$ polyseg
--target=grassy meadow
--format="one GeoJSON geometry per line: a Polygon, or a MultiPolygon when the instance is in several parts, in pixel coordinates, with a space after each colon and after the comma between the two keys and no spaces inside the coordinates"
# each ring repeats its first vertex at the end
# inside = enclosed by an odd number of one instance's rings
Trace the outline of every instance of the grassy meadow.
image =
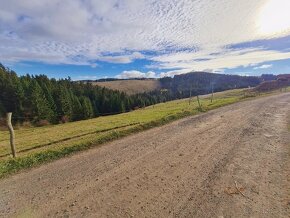
{"type": "Polygon", "coordinates": [[[193,97],[190,104],[188,99],[177,100],[159,104],[130,112],[121,114],[100,117],[88,120],[41,127],[21,128],[15,131],[15,141],[18,158],[13,159],[10,154],[9,135],[9,131],[0,131],[0,177],[24,168],[35,166],[41,163],[51,161],[78,151],[84,150],[98,145],[111,140],[115,139],[156,126],[158,126],[186,116],[193,115],[226,105],[250,98],[254,97],[257,95],[241,89],[215,93],[213,103],[208,95],[201,97],[202,111],[198,107],[196,97],[193,97]]]}
{"type": "Polygon", "coordinates": [[[96,82],[92,82],[92,84],[107,88],[124,92],[130,95],[138,93],[153,91],[160,88],[161,86],[160,81],[153,79],[147,80],[120,80],[110,81],[96,82]]]}

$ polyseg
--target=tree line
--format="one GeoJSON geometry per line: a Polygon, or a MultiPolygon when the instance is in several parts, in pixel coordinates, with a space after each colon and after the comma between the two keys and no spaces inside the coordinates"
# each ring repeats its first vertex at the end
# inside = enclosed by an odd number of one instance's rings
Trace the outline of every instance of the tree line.
{"type": "Polygon", "coordinates": [[[51,79],[44,75],[30,76],[31,75],[19,76],[13,71],[0,64],[0,117],[4,118],[7,112],[13,112],[14,122],[20,122],[28,121],[36,124],[45,122],[54,124],[64,122],[74,121],[92,118],[97,116],[124,112],[154,104],[163,101],[168,100],[161,96],[154,96],[146,93],[129,96],[124,93],[93,85],[86,82],[73,82],[70,78],[57,80],[51,79]]]}
{"type": "Polygon", "coordinates": [[[28,121],[34,124],[46,124],[50,123],[55,124],[63,122],[75,121],[87,119],[103,115],[120,113],[166,101],[184,98],[191,96],[210,93],[212,90],[217,91],[221,91],[236,88],[244,88],[250,86],[256,86],[261,82],[259,77],[244,77],[232,75],[217,74],[201,72],[197,72],[169,77],[159,79],[161,85],[161,89],[145,93],[141,93],[133,95],[128,95],[123,92],[112,90],[106,88],[93,85],[89,81],[80,82],[71,81],[71,78],[57,80],[51,79],[44,75],[33,76],[29,75],[19,76],[13,71],[0,64],[0,117],[4,118],[7,112],[13,112],[13,121],[21,123],[25,121],[28,121]]]}
{"type": "Polygon", "coordinates": [[[221,91],[232,89],[241,88],[254,87],[260,84],[262,80],[260,77],[252,76],[246,76],[232,75],[212,73],[202,72],[193,72],[191,73],[183,74],[179,75],[175,75],[173,78],[169,77],[161,78],[160,81],[162,89],[167,90],[170,94],[173,99],[183,98],[188,97],[191,95],[197,95],[210,93],[212,91],[216,92],[221,91]]]}

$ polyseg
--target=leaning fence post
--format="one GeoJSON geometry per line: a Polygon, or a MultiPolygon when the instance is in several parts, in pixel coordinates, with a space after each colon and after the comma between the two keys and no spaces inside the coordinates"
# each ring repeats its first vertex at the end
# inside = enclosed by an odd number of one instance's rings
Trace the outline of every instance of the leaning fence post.
{"type": "Polygon", "coordinates": [[[14,140],[15,136],[14,131],[11,120],[12,118],[12,112],[8,112],[10,113],[7,113],[7,124],[10,134],[10,141],[11,149],[13,157],[14,159],[16,156],[16,152],[14,140]]]}

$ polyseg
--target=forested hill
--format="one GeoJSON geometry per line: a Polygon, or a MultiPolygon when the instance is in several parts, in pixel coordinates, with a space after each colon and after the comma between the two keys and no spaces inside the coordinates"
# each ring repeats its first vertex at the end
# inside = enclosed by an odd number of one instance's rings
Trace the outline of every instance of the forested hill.
{"type": "Polygon", "coordinates": [[[106,87],[95,86],[87,82],[74,82],[69,79],[60,79],[62,80],[50,79],[43,75],[33,76],[27,75],[18,77],[16,73],[6,68],[0,64],[0,119],[5,117],[7,112],[13,112],[13,121],[21,123],[25,121],[40,125],[81,120],[103,115],[119,113],[132,110],[161,102],[188,97],[191,95],[204,94],[211,92],[212,87],[214,91],[219,91],[236,88],[241,88],[258,85],[260,81],[258,77],[245,77],[198,72],[175,76],[172,78],[163,78],[159,80],[161,85],[158,89],[150,92],[131,95],[118,91],[105,88],[106,87]]]}
{"type": "Polygon", "coordinates": [[[157,103],[163,101],[167,101],[166,97],[160,96],[153,96],[146,94],[140,94],[129,96],[122,92],[116,91],[86,83],[73,82],[69,79],[56,80],[54,79],[48,79],[45,75],[33,76],[28,75],[18,77],[16,73],[6,68],[0,64],[0,117],[4,118],[7,112],[13,112],[13,122],[19,122],[28,121],[36,124],[43,125],[49,123],[55,123],[73,121],[91,118],[96,116],[123,112],[157,103]]]}
{"type": "Polygon", "coordinates": [[[262,79],[258,77],[249,76],[245,76],[231,75],[211,73],[201,72],[193,72],[186,74],[176,75],[172,78],[168,77],[160,79],[161,87],[173,93],[175,93],[181,97],[188,96],[190,91],[191,91],[193,95],[200,94],[205,94],[211,92],[212,88],[215,92],[218,91],[222,91],[230,89],[252,87],[259,85],[262,79]]]}
{"type": "Polygon", "coordinates": [[[123,79],[104,79],[93,81],[85,81],[93,84],[115,90],[123,91],[130,95],[138,93],[148,92],[152,92],[163,89],[172,92],[171,94],[182,94],[183,98],[187,96],[190,90],[196,94],[206,93],[212,88],[217,91],[221,91],[236,88],[244,88],[249,86],[253,87],[258,85],[261,81],[275,79],[275,75],[263,75],[260,77],[253,77],[234,75],[221,74],[202,72],[194,72],[175,76],[173,78],[169,77],[158,79],[123,79]]]}

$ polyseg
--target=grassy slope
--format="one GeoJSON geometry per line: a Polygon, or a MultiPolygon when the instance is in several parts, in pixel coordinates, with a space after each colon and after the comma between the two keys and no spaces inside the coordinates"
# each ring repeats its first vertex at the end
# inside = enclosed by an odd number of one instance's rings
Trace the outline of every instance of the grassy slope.
{"type": "MultiPolygon", "coordinates": [[[[166,123],[187,116],[196,114],[200,112],[197,107],[196,98],[193,98],[192,102],[189,106],[188,99],[178,100],[159,104],[127,113],[103,117],[82,121],[50,126],[25,129],[20,129],[15,131],[16,139],[16,145],[18,154],[18,158],[12,159],[9,154],[10,150],[9,143],[9,135],[7,131],[0,131],[0,177],[17,171],[24,168],[27,168],[65,156],[78,151],[84,150],[102,143],[136,132],[166,123]]],[[[205,96],[202,100],[203,111],[209,110],[236,102],[253,96],[245,97],[243,90],[233,90],[216,94],[213,102],[211,104],[209,96],[205,96]]]]}
{"type": "Polygon", "coordinates": [[[91,83],[99,86],[104,87],[105,87],[110,89],[122,91],[130,95],[133,94],[146,92],[155,90],[160,88],[160,82],[157,80],[152,80],[121,80],[102,82],[93,82],[91,83]]]}

